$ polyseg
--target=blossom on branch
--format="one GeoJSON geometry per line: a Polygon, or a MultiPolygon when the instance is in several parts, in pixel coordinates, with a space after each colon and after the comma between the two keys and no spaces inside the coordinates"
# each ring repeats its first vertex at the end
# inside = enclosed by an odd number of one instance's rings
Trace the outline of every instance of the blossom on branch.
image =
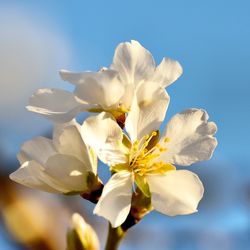
{"type": "Polygon", "coordinates": [[[116,119],[129,111],[134,97],[138,99],[141,105],[150,103],[155,97],[155,92],[160,88],[164,88],[168,86],[178,79],[182,73],[182,68],[178,62],[168,58],[163,58],[162,62],[157,67],[150,52],[143,47],[138,41],[131,41],[131,43],[127,42],[119,44],[115,51],[113,62],[109,68],[103,68],[98,72],[88,72],[77,73],[61,70],[60,73],[62,79],[75,85],[74,93],[58,89],[39,89],[30,99],[27,110],[38,113],[55,122],[67,122],[74,118],[78,113],[83,111],[96,112],[100,112],[105,111],[111,113],[116,119]]]}
{"type": "Polygon", "coordinates": [[[102,185],[97,176],[97,159],[95,154],[91,148],[84,143],[80,129],[80,125],[74,120],[69,123],[61,125],[57,125],[54,130],[53,136],[53,140],[43,137],[38,137],[29,141],[25,142],[22,146],[18,157],[21,167],[9,176],[11,179],[23,185],[33,188],[48,192],[69,194],[80,193],[78,194],[87,193],[99,188],[102,185]]]}
{"type": "Polygon", "coordinates": [[[189,109],[175,115],[169,122],[166,127],[161,139],[159,139],[159,130],[160,122],[164,119],[166,108],[168,104],[167,99],[163,92],[165,97],[160,98],[146,107],[140,110],[138,102],[135,97],[131,110],[126,120],[125,127],[129,137],[121,129],[113,118],[107,113],[102,113],[95,117],[88,118],[83,124],[82,129],[86,143],[90,145],[102,161],[110,166],[111,171],[114,173],[108,182],[104,187],[102,195],[94,210],[95,213],[109,220],[113,227],[118,227],[125,221],[131,208],[132,190],[136,187],[140,189],[144,195],[151,198],[153,208],[164,214],[172,216],[184,214],[189,214],[197,211],[197,206],[203,195],[203,186],[197,175],[187,170],[176,170],[175,165],[188,166],[196,162],[210,159],[218,141],[213,136],[216,132],[217,128],[214,122],[208,122],[208,115],[204,110],[198,109],[189,109]]]}

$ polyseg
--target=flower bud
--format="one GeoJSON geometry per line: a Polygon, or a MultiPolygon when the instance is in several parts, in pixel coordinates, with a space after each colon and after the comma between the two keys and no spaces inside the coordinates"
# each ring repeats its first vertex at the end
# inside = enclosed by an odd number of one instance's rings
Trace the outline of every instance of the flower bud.
{"type": "Polygon", "coordinates": [[[99,241],[97,236],[93,228],[88,224],[85,221],[78,213],[74,213],[72,216],[71,223],[71,229],[68,231],[67,236],[67,250],[99,250],[99,241]]]}

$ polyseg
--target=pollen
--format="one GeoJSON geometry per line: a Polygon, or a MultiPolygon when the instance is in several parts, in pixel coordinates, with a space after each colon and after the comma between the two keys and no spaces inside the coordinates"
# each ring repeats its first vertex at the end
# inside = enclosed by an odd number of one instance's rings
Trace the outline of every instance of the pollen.
{"type": "Polygon", "coordinates": [[[170,140],[170,138],[169,137],[165,137],[164,139],[164,143],[168,143],[170,140]]]}
{"type": "Polygon", "coordinates": [[[167,148],[163,147],[158,143],[157,145],[156,143],[156,146],[160,152],[166,152],[167,150],[167,148]]]}
{"type": "Polygon", "coordinates": [[[166,152],[167,150],[167,148],[160,148],[160,150],[159,148],[160,152],[166,152]]]}

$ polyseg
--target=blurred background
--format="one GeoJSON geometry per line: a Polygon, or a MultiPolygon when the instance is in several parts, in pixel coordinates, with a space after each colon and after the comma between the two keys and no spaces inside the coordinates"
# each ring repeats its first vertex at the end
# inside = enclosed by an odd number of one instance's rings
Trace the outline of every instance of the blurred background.
{"type": "Polygon", "coordinates": [[[144,218],[140,223],[130,230],[120,249],[199,250],[244,250],[250,248],[250,84],[250,4],[248,0],[173,1],[163,0],[125,1],[109,0],[105,1],[27,0],[20,1],[0,0],[0,212],[0,250],[32,249],[39,250],[58,250],[65,249],[65,236],[70,215],[74,212],[80,212],[97,231],[103,245],[106,235],[106,222],[102,218],[91,216],[93,206],[79,197],[62,197],[27,189],[8,181],[8,174],[19,167],[16,156],[21,144],[37,135],[50,135],[52,126],[49,121],[25,110],[30,95],[41,87],[53,87],[70,89],[69,85],[59,79],[58,70],[63,68],[74,71],[96,70],[111,63],[115,47],[121,42],[135,39],[151,51],[158,64],[165,55],[177,60],[182,64],[184,71],[183,76],[167,90],[172,98],[167,116],[167,120],[175,113],[191,107],[205,108],[218,126],[217,136],[219,144],[211,161],[192,166],[191,170],[198,173],[205,186],[205,195],[199,206],[199,212],[193,215],[170,218],[154,212],[144,218]]]}

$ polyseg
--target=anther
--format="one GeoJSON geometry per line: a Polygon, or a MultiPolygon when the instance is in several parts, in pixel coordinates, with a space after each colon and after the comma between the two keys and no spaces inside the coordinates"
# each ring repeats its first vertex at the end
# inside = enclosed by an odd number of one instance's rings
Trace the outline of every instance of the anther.
{"type": "Polygon", "coordinates": [[[168,143],[170,140],[170,138],[169,137],[165,137],[164,139],[164,143],[168,143]]]}
{"type": "Polygon", "coordinates": [[[152,136],[156,136],[157,134],[156,130],[155,132],[154,130],[151,134],[152,136]]]}
{"type": "Polygon", "coordinates": [[[160,148],[160,150],[159,148],[160,152],[166,152],[167,150],[167,148],[160,148]]]}
{"type": "Polygon", "coordinates": [[[139,141],[138,140],[134,140],[136,141],[132,144],[134,145],[138,145],[139,143],[139,141]]]}

